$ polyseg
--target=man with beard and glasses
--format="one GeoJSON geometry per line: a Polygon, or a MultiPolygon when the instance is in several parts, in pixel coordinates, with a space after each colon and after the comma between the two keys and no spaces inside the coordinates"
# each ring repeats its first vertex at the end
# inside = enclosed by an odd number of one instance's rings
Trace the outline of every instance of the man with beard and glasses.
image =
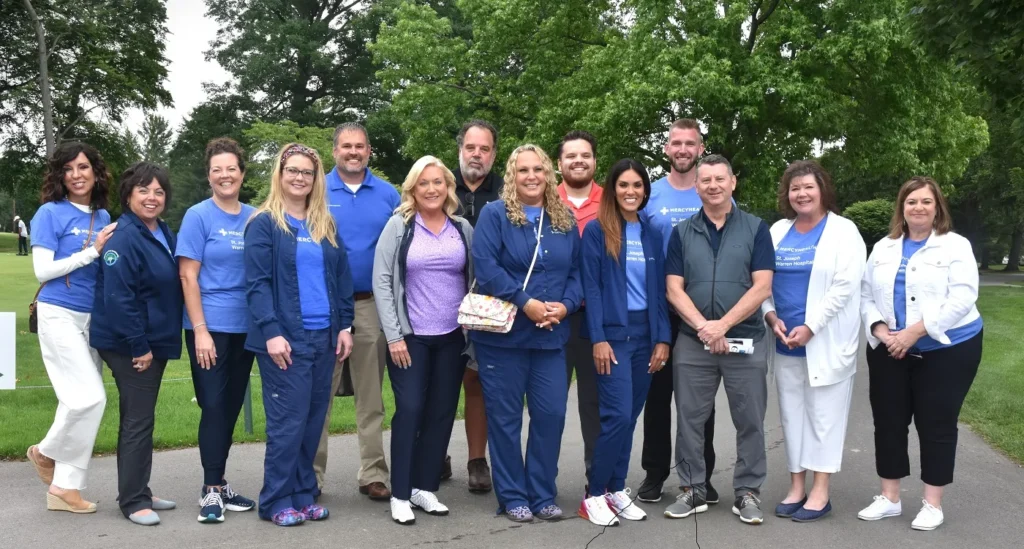
{"type": "MultiPolygon", "coordinates": [[[[643,213],[651,226],[661,232],[666,255],[668,243],[674,227],[700,210],[702,203],[697,191],[697,163],[705,150],[698,123],[692,119],[679,119],[671,125],[664,152],[671,165],[670,174],[651,184],[651,195],[643,213]]],[[[672,456],[671,407],[673,396],[673,368],[661,368],[653,377],[644,412],[644,438],[641,464],[647,474],[638,491],[638,500],[646,502],[659,502],[662,496],[662,489],[673,465],[672,456]]],[[[711,483],[716,458],[713,445],[715,412],[713,408],[704,428],[707,504],[717,504],[720,498],[711,483]]],[[[672,341],[670,347],[674,349],[682,320],[670,306],[672,341]]],[[[672,364],[671,353],[668,362],[672,364]]]]}
{"type": "MultiPolygon", "coordinates": [[[[558,165],[563,181],[557,188],[560,198],[574,214],[581,236],[586,225],[597,217],[603,190],[594,180],[596,165],[596,140],[589,132],[574,130],[566,134],[557,149],[558,165]]],[[[584,446],[584,461],[588,478],[595,444],[600,433],[600,417],[596,376],[592,354],[592,347],[586,328],[585,303],[579,310],[569,316],[570,334],[566,349],[566,373],[570,386],[574,369],[577,383],[578,409],[584,446]]]]}
{"type": "MultiPolygon", "coordinates": [[[[480,211],[487,203],[499,200],[504,184],[503,178],[491,171],[497,153],[498,133],[491,123],[481,120],[471,120],[462,127],[457,137],[459,168],[455,170],[456,194],[461,205],[458,214],[475,226],[480,211]]],[[[476,361],[471,358],[467,364],[463,380],[465,396],[464,405],[465,424],[468,450],[468,489],[474,493],[488,493],[492,488],[491,474],[486,455],[487,441],[487,425],[482,391],[476,361]]],[[[446,456],[442,479],[450,478],[452,473],[450,456],[446,456]]]]}
{"type": "MultiPolygon", "coordinates": [[[[368,166],[371,150],[366,129],[358,123],[344,123],[335,129],[333,155],[337,167],[325,176],[329,208],[345,246],[351,273],[354,293],[353,349],[347,363],[354,391],[358,440],[361,463],[358,475],[359,492],[374,500],[390,501],[391,493],[386,484],[389,474],[382,441],[382,423],[384,416],[382,393],[386,345],[372,292],[372,270],[376,245],[385,226],[400,202],[399,194],[391,184],[373,175],[368,166]]],[[[331,410],[329,405],[314,465],[319,490],[323,489],[327,457],[328,434],[331,410]]],[[[334,371],[331,394],[336,395],[342,381],[345,364],[338,362],[334,371]]]]}

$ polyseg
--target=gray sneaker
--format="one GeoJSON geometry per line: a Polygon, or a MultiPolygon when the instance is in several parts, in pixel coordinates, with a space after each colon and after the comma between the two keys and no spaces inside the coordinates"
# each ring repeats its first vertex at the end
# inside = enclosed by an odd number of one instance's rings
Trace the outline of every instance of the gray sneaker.
{"type": "Polygon", "coordinates": [[[670,518],[685,518],[695,513],[702,513],[708,511],[708,506],[703,497],[687,488],[684,488],[682,493],[676,497],[676,502],[668,506],[664,512],[665,517],[670,518]]]}
{"type": "Polygon", "coordinates": [[[732,512],[739,517],[742,522],[749,524],[761,524],[763,521],[763,514],[759,506],[760,502],[759,498],[752,493],[749,492],[741,497],[736,499],[732,508],[732,512]]]}

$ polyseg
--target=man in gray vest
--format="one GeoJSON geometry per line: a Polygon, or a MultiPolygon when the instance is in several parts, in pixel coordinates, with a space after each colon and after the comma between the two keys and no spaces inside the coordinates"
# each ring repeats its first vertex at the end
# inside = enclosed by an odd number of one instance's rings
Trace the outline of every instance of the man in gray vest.
{"type": "Polygon", "coordinates": [[[699,213],[676,225],[670,238],[666,266],[668,300],[683,320],[672,356],[675,400],[677,411],[676,468],[683,491],[664,512],[668,518],[681,518],[707,511],[704,456],[704,424],[710,415],[720,383],[723,379],[732,417],[737,430],[737,456],[733,483],[735,499],[732,511],[746,524],[760,524],[763,520],[759,497],[766,474],[766,455],[763,425],[767,401],[767,355],[764,325],[760,317],[760,304],[770,296],[776,257],[768,227],[761,219],[740,210],[731,200],[737,183],[729,161],[714,153],[703,158],[698,165],[697,190],[703,205],[699,213]],[[743,347],[742,343],[752,343],[752,349],[743,347]]]}

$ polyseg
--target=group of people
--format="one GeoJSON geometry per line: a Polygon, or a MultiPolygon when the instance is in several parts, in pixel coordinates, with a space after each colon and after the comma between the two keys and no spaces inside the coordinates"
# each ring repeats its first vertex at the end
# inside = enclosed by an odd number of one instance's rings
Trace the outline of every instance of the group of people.
{"type": "Polygon", "coordinates": [[[910,474],[907,434],[912,420],[920,435],[924,502],[911,527],[928,531],[942,524],[941,491],[952,482],[959,410],[981,362],[982,321],[975,306],[979,274],[969,242],[952,232],[948,207],[935,180],[917,176],[901,186],[889,233],[869,255],[855,224],[839,215],[830,176],[815,161],[794,161],[783,174],[777,193],[782,220],[772,226],[739,208],[732,197],[738,181],[726,157],[706,153],[697,121],[681,118],[668,129],[669,174],[654,183],[642,163],[626,158],[613,164],[602,186],[595,181],[597,141],[584,130],[567,133],[552,159],[536,144],[515,147],[502,174],[493,172],[499,132],[485,120],[468,121],[457,136],[459,167],[453,172],[432,155],[418,159],[397,191],[366,168],[372,150],[366,129],[356,123],[339,126],[334,134],[334,169],[325,174],[318,152],[296,142],[283,147],[274,160],[268,196],[257,209],[239,202],[246,155],[230,138],[211,140],[205,157],[212,198],[190,207],[176,236],[159,218],[172,196],[166,169],[144,161],[129,168],[120,178],[121,216],[112,225],[106,209],[110,176],[97,150],[80,143],[64,144],[51,157],[39,211],[32,222],[34,267],[42,286],[38,299],[40,347],[60,405],[51,431],[27,455],[48,488],[47,508],[88,514],[97,508],[80,496],[105,402],[100,365],[106,361],[119,388],[118,499],[123,514],[136,524],[158,524],[157,511],[176,507],[149,490],[155,405],[164,367],[180,355],[182,327],[202,416],[198,427],[203,480],[198,521],[217,523],[229,512],[258,508],[259,517],[285,527],[330,516],[318,501],[324,486],[332,398],[350,385],[355,398],[360,458],[358,490],[372,499],[389,501],[394,522],[413,525],[418,511],[441,516],[450,511],[438,498],[441,480],[452,476],[448,445],[463,388],[470,491],[496,493],[500,513],[517,522],[560,519],[556,481],[569,387],[576,378],[587,479],[577,514],[602,527],[648,516],[637,502],[659,502],[673,470],[682,489],[663,515],[683,519],[720,501],[713,485],[715,397],[723,381],[737,437],[731,511],[745,524],[762,523],[761,489],[767,473],[764,433],[769,358],[774,364],[791,487],[774,514],[803,523],[830,515],[829,478],[840,470],[861,330],[865,330],[880,493],[858,516],[870,521],[902,514],[900,480],[910,474]],[[232,436],[254,359],[261,375],[267,439],[263,486],[257,503],[232,491],[225,474],[232,436]],[[466,329],[460,318],[472,293],[512,307],[514,319],[497,330],[466,329]],[[644,410],[643,480],[635,496],[626,485],[636,421],[644,410]],[[382,442],[382,380],[386,368],[395,398],[389,469],[382,442]],[[530,420],[526,454],[521,449],[524,401],[530,420]],[[673,452],[671,407],[677,413],[673,452]]]}

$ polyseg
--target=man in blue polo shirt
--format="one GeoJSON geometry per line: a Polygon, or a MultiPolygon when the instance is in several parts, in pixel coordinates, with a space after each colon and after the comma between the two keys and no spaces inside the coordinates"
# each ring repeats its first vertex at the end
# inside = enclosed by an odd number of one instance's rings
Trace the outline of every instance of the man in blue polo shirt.
{"type": "MultiPolygon", "coordinates": [[[[384,416],[382,393],[386,346],[372,293],[372,268],[376,244],[385,225],[400,202],[399,193],[388,183],[373,175],[367,167],[371,151],[366,128],[356,123],[347,123],[335,128],[333,155],[337,167],[326,175],[327,201],[345,245],[352,275],[355,305],[355,318],[352,326],[354,346],[347,363],[354,390],[358,439],[361,463],[358,475],[359,492],[375,500],[389,500],[391,495],[387,483],[389,474],[382,441],[382,423],[384,416]]],[[[327,444],[331,410],[329,406],[323,432],[314,464],[319,488],[323,488],[327,457],[327,444]]],[[[336,366],[332,383],[332,394],[336,394],[341,383],[344,364],[339,362],[336,366]]]]}

